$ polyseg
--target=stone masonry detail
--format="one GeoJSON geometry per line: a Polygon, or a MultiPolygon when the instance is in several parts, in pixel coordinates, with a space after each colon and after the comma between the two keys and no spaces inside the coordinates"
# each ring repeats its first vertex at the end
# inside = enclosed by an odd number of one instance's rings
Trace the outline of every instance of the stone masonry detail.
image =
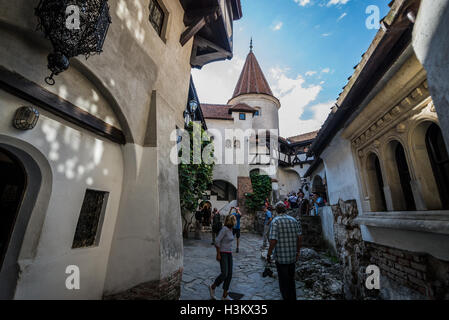
{"type": "Polygon", "coordinates": [[[344,202],[341,199],[338,204],[332,206],[332,210],[334,217],[335,240],[340,261],[344,270],[343,275],[345,299],[354,299],[377,298],[380,290],[369,290],[365,289],[366,274],[365,272],[367,267],[370,263],[369,256],[362,238],[361,231],[358,225],[354,221],[358,215],[357,204],[354,200],[344,202]]]}
{"type": "Polygon", "coordinates": [[[104,297],[105,300],[179,300],[181,292],[181,283],[183,271],[183,267],[169,276],[160,280],[156,280],[141,284],[122,293],[104,297]]]}
{"type": "Polygon", "coordinates": [[[410,252],[387,247],[372,243],[365,243],[368,249],[371,257],[371,262],[376,265],[381,269],[381,274],[386,276],[397,283],[413,290],[417,291],[427,299],[449,299],[449,263],[436,259],[429,255],[410,252]]]}

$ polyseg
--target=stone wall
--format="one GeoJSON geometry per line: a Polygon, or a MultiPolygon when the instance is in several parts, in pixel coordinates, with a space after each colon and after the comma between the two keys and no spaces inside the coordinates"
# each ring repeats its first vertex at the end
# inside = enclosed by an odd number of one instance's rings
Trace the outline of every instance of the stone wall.
{"type": "MultiPolygon", "coordinates": [[[[381,271],[381,275],[387,277],[398,285],[414,290],[417,294],[409,293],[413,298],[434,299],[449,299],[449,263],[434,258],[427,254],[421,254],[387,247],[372,243],[367,242],[366,246],[371,257],[371,263],[378,266],[381,271]]],[[[381,293],[385,299],[400,293],[391,293],[391,288],[381,288],[381,293]]],[[[395,291],[401,291],[398,287],[395,291]]]]}
{"type": "Polygon", "coordinates": [[[242,213],[243,214],[247,213],[248,212],[245,207],[246,199],[245,193],[253,193],[252,184],[250,177],[238,177],[238,181],[237,196],[238,206],[239,206],[242,213]]]}
{"type": "Polygon", "coordinates": [[[366,268],[371,263],[358,225],[354,221],[358,214],[357,205],[355,200],[344,201],[340,200],[338,204],[332,206],[332,210],[334,217],[334,230],[337,253],[343,268],[344,291],[346,299],[363,299],[369,297],[375,298],[379,295],[379,290],[367,290],[365,286],[366,276],[366,268]]]}
{"type": "Polygon", "coordinates": [[[250,232],[254,232],[255,229],[256,215],[255,213],[242,213],[241,221],[240,222],[241,226],[241,230],[244,231],[250,232]]]}
{"type": "Polygon", "coordinates": [[[104,297],[105,300],[179,300],[181,292],[181,285],[182,275],[183,269],[182,268],[177,271],[169,276],[160,280],[156,280],[141,284],[122,293],[104,297]]]}
{"type": "Polygon", "coordinates": [[[318,249],[323,247],[323,239],[321,223],[321,218],[318,216],[301,216],[296,219],[301,223],[303,238],[302,242],[302,246],[308,248],[314,248],[318,249]]]}

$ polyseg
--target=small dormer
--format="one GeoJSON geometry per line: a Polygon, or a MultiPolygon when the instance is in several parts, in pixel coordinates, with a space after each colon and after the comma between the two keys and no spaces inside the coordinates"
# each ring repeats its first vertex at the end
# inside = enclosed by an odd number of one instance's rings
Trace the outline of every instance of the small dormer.
{"type": "Polygon", "coordinates": [[[233,115],[233,118],[238,120],[241,121],[251,120],[254,116],[254,115],[257,111],[256,109],[251,107],[248,105],[243,103],[239,103],[231,107],[228,112],[229,114],[233,115]]]}

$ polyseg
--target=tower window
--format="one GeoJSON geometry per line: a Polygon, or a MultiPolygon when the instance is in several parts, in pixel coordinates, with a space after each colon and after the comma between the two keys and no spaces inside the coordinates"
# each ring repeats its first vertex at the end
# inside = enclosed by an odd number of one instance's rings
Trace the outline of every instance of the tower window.
{"type": "Polygon", "coordinates": [[[246,120],[246,114],[244,113],[240,113],[239,115],[239,119],[242,120],[246,120]]]}

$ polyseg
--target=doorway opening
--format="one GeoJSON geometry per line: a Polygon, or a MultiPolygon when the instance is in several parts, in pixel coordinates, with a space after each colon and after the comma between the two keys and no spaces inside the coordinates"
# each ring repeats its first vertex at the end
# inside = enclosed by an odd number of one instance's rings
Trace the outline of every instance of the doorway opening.
{"type": "Polygon", "coordinates": [[[0,148],[0,270],[2,268],[13,232],[26,187],[27,181],[25,171],[21,163],[10,153],[0,148]]]}

